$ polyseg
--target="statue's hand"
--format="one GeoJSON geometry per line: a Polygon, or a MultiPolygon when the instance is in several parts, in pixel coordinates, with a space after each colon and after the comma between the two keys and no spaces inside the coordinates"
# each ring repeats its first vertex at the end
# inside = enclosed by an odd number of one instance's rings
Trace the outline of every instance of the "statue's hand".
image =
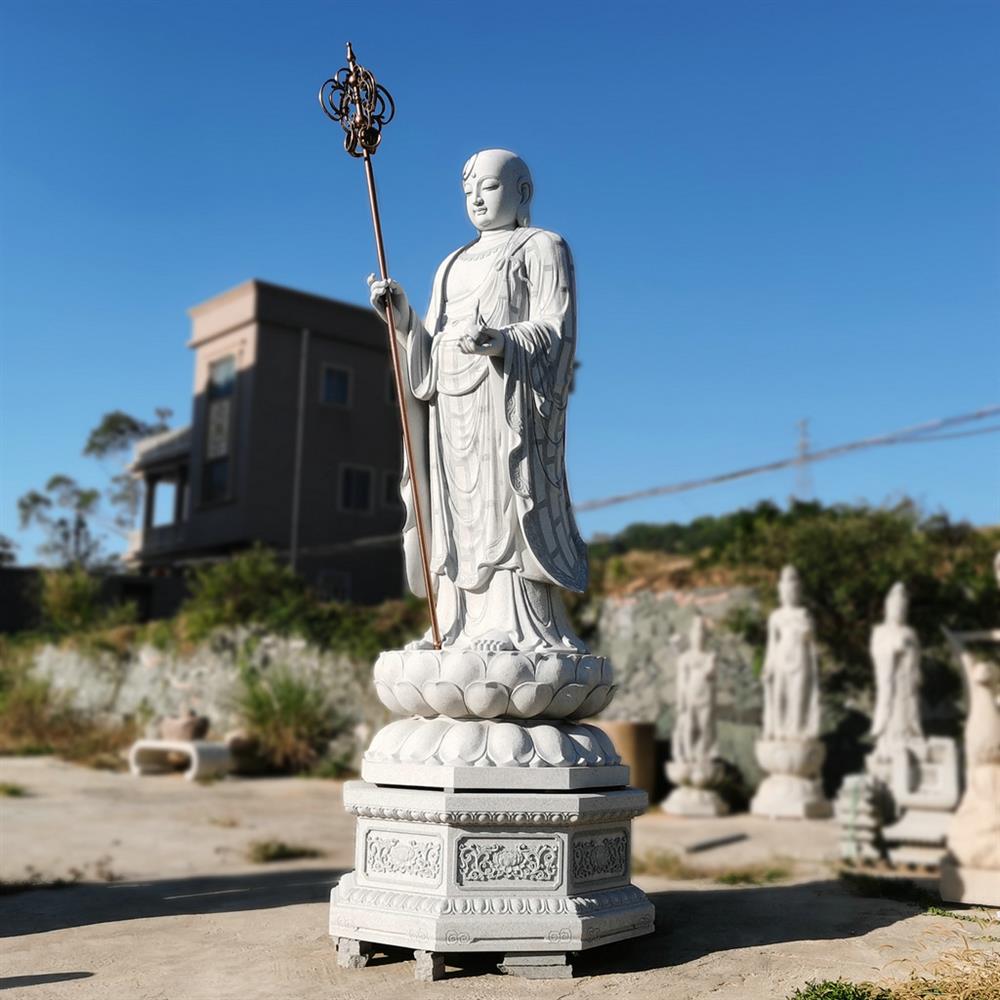
{"type": "Polygon", "coordinates": [[[369,287],[370,301],[373,307],[384,320],[387,304],[391,301],[394,322],[398,333],[402,335],[406,332],[409,316],[409,303],[405,292],[399,284],[392,279],[377,279],[374,274],[370,274],[367,280],[369,287]]]}
{"type": "Polygon", "coordinates": [[[503,355],[505,343],[504,335],[502,331],[485,328],[478,328],[460,338],[458,345],[459,350],[465,354],[474,354],[492,357],[499,357],[503,355]]]}

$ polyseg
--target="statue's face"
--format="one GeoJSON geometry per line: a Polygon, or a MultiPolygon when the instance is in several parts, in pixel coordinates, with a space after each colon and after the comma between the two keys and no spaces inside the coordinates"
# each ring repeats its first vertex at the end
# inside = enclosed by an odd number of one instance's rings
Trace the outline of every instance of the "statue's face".
{"type": "Polygon", "coordinates": [[[889,596],[886,602],[886,619],[888,623],[899,625],[905,623],[908,609],[906,598],[898,591],[894,591],[889,596]]]}
{"type": "Polygon", "coordinates": [[[499,155],[501,151],[486,151],[476,155],[471,169],[463,181],[467,212],[473,225],[480,231],[510,228],[516,225],[519,209],[531,198],[530,182],[525,181],[519,182],[516,169],[517,163],[510,160],[509,156],[499,155]]]}
{"type": "Polygon", "coordinates": [[[779,598],[782,606],[789,607],[798,607],[801,599],[800,586],[798,580],[793,578],[782,578],[779,583],[779,598]]]}

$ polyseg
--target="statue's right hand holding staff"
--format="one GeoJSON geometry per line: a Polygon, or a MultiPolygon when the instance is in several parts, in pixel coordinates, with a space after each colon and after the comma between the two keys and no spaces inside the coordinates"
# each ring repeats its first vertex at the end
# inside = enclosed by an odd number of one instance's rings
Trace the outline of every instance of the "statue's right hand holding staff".
{"type": "Polygon", "coordinates": [[[409,319],[409,303],[406,293],[396,281],[390,278],[386,279],[378,279],[375,274],[370,274],[367,280],[369,287],[371,304],[384,320],[387,304],[391,302],[397,334],[400,338],[405,337],[409,319]]]}

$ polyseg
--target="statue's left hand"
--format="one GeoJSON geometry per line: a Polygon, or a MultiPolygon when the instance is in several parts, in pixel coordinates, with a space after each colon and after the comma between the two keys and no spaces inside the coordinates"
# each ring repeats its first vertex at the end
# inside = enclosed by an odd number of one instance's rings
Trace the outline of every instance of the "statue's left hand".
{"type": "Polygon", "coordinates": [[[481,328],[463,336],[458,342],[458,349],[465,354],[474,354],[492,357],[500,357],[504,352],[504,336],[502,331],[485,328],[481,328]]]}

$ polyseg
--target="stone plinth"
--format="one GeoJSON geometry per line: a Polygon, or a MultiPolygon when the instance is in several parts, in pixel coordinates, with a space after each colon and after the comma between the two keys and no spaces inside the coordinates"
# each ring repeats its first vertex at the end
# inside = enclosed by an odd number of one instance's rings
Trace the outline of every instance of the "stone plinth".
{"type": "Polygon", "coordinates": [[[646,809],[646,794],[633,788],[597,793],[515,793],[504,795],[378,787],[366,782],[349,782],[344,789],[345,806],[358,817],[355,871],[343,877],[331,896],[330,934],[334,936],[435,952],[572,952],[650,932],[654,910],[642,892],[630,884],[630,820],[646,809]]]}
{"type": "Polygon", "coordinates": [[[768,774],[759,786],[751,804],[751,813],[769,818],[825,818],[831,815],[831,804],[823,795],[819,774],[825,755],[825,748],[819,740],[806,739],[785,739],[759,740],[755,745],[757,761],[768,774]]]}
{"type": "Polygon", "coordinates": [[[598,728],[571,720],[607,701],[612,689],[608,661],[580,654],[405,650],[381,654],[376,667],[377,689],[385,705],[415,714],[387,725],[374,737],[362,763],[362,780],[345,784],[344,806],[357,817],[356,866],[331,893],[330,934],[337,939],[341,964],[361,968],[375,951],[391,946],[413,949],[419,956],[417,978],[434,979],[443,973],[443,953],[503,952],[505,972],[532,978],[561,978],[573,973],[566,954],[649,933],[653,928],[653,905],[630,881],[631,820],[646,809],[647,793],[627,787],[628,773],[608,736],[598,728]],[[448,708],[454,715],[433,715],[433,707],[448,708]]]}
{"type": "Polygon", "coordinates": [[[664,811],[672,815],[691,817],[715,817],[725,815],[728,811],[728,807],[712,786],[718,783],[722,775],[722,766],[716,761],[687,762],[683,761],[671,761],[666,764],[667,778],[676,785],[661,806],[664,811]]]}

